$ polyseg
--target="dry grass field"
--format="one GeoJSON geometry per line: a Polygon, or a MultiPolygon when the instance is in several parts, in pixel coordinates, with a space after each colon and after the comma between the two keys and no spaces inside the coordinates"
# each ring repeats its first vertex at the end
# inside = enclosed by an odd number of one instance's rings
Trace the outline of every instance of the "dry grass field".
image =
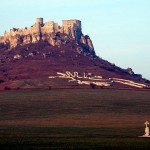
{"type": "Polygon", "coordinates": [[[144,134],[144,123],[146,120],[150,120],[150,91],[117,90],[95,89],[81,89],[71,90],[65,89],[67,90],[40,90],[22,91],[0,92],[0,141],[1,149],[73,149],[137,149],[150,149],[149,139],[142,139],[136,137],[143,134],[144,134]]]}

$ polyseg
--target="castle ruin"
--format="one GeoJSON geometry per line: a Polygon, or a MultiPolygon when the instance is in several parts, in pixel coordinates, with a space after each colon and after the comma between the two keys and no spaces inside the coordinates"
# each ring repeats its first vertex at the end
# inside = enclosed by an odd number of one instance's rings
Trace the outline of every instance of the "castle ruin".
{"type": "Polygon", "coordinates": [[[62,26],[59,26],[58,23],[56,23],[53,21],[48,22],[44,23],[43,20],[43,18],[37,18],[35,24],[33,25],[29,28],[20,29],[18,28],[14,28],[10,29],[10,33],[5,31],[3,36],[0,36],[0,43],[5,45],[9,45],[10,48],[13,48],[19,45],[23,45],[31,43],[35,43],[41,40],[45,41],[45,40],[49,42],[52,46],[60,45],[62,41],[60,40],[62,39],[56,39],[56,33],[60,33],[65,35],[71,39],[84,44],[88,45],[90,50],[92,51],[94,50],[92,42],[89,36],[85,36],[82,34],[81,21],[79,20],[63,20],[62,22],[62,26]]]}

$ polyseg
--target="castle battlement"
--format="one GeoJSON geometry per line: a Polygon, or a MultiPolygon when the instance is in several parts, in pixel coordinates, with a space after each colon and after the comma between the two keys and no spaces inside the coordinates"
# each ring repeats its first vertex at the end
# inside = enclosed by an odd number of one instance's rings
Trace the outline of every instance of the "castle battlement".
{"type": "Polygon", "coordinates": [[[58,23],[56,23],[53,21],[48,22],[44,23],[43,22],[43,18],[37,18],[35,24],[29,28],[20,29],[18,28],[14,28],[10,29],[10,32],[5,32],[4,35],[5,38],[9,38],[9,36],[13,36],[17,35],[17,34],[22,36],[25,35],[32,34],[40,32],[46,34],[46,33],[48,34],[53,32],[68,33],[71,28],[77,28],[81,30],[81,21],[77,20],[63,20],[62,23],[62,27],[59,26],[58,23]]]}
{"type": "Polygon", "coordinates": [[[0,43],[4,43],[6,46],[6,44],[10,46],[10,48],[16,47],[18,45],[23,45],[31,43],[35,43],[41,40],[46,40],[51,44],[54,46],[58,44],[55,43],[60,43],[60,40],[59,42],[55,40],[50,36],[54,33],[62,33],[67,35],[78,42],[80,41],[81,42],[84,44],[88,44],[91,49],[93,49],[93,46],[91,41],[88,37],[87,40],[82,33],[81,22],[80,20],[63,20],[62,22],[62,26],[61,26],[53,21],[50,21],[45,23],[43,22],[43,18],[37,18],[35,22],[31,27],[22,29],[16,28],[14,28],[10,29],[10,33],[5,31],[4,35],[0,37],[0,43]]]}

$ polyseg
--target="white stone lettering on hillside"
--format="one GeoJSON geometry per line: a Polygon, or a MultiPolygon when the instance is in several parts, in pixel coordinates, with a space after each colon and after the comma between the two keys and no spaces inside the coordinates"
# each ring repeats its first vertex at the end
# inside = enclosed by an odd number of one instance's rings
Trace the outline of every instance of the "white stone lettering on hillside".
{"type": "Polygon", "coordinates": [[[104,85],[104,87],[108,87],[112,85],[113,83],[117,83],[130,86],[132,87],[141,88],[146,88],[147,86],[147,85],[139,83],[133,82],[135,81],[128,80],[117,78],[113,78],[105,79],[101,76],[96,76],[91,73],[83,73],[83,75],[79,75],[79,73],[77,72],[72,73],[69,71],[64,72],[66,73],[57,72],[57,75],[55,76],[49,76],[48,78],[52,79],[53,78],[64,78],[68,79],[68,82],[75,82],[79,84],[80,85],[84,84],[86,85],[90,85],[92,84],[103,87],[104,85]]]}
{"type": "Polygon", "coordinates": [[[116,78],[112,78],[114,82],[123,84],[135,87],[140,88],[146,88],[147,86],[147,85],[139,83],[138,83],[128,80],[116,78]]]}

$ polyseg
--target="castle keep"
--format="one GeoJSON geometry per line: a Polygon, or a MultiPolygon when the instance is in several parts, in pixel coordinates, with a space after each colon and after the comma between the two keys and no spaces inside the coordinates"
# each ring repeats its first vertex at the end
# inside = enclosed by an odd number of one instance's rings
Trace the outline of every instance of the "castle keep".
{"type": "Polygon", "coordinates": [[[45,40],[49,42],[50,44],[54,46],[59,45],[63,42],[64,42],[64,38],[63,40],[56,37],[57,32],[58,33],[62,34],[68,38],[77,41],[77,43],[82,43],[88,45],[90,50],[92,51],[94,50],[92,42],[89,37],[90,36],[85,36],[82,34],[81,21],[79,20],[63,20],[62,22],[62,26],[59,26],[58,23],[53,22],[55,21],[52,21],[44,23],[43,20],[43,18],[37,18],[35,24],[33,25],[29,28],[20,29],[18,28],[14,28],[10,29],[10,32],[5,32],[3,36],[0,36],[0,43],[2,43],[9,46],[11,48],[13,48],[19,45],[23,45],[31,43],[35,43],[41,40],[45,41],[45,40]]]}

